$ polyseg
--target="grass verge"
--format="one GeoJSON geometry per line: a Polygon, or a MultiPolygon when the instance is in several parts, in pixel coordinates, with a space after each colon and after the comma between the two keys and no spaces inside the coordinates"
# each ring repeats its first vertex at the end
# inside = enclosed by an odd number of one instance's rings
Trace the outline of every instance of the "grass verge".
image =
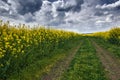
{"type": "Polygon", "coordinates": [[[52,52],[51,52],[48,54],[52,53],[52,55],[48,57],[46,55],[44,58],[40,59],[39,58],[35,59],[35,61],[31,64],[29,64],[29,66],[25,68],[18,73],[14,74],[7,79],[8,80],[40,80],[41,79],[43,75],[48,74],[52,68],[53,67],[54,67],[56,63],[60,60],[64,59],[64,58],[68,56],[66,55],[69,55],[70,50],[73,50],[71,49],[75,47],[79,44],[77,43],[80,43],[80,40],[75,40],[77,41],[71,42],[74,44],[67,44],[64,46],[62,47],[64,48],[56,49],[52,52]]]}

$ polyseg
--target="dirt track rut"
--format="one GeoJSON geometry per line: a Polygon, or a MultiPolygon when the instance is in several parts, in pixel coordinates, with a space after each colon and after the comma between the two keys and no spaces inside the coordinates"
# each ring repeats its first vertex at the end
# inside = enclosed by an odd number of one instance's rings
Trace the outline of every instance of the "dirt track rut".
{"type": "Polygon", "coordinates": [[[120,80],[120,64],[117,59],[110,54],[111,53],[101,47],[95,42],[92,41],[92,42],[96,49],[97,54],[101,61],[104,67],[106,72],[106,76],[111,80],[120,80]]]}
{"type": "Polygon", "coordinates": [[[69,66],[69,65],[73,58],[76,53],[80,47],[81,46],[78,46],[72,50],[71,51],[69,55],[62,60],[57,62],[57,63],[52,69],[49,74],[45,75],[41,80],[60,80],[61,77],[64,72],[69,66]]]}

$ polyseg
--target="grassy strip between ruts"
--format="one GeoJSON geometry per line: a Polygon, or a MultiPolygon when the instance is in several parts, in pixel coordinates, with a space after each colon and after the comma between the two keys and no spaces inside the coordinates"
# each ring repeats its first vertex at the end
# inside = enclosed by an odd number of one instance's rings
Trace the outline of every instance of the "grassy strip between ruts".
{"type": "Polygon", "coordinates": [[[80,40],[76,40],[76,42],[72,42],[75,44],[67,44],[66,47],[67,45],[66,49],[64,45],[63,49],[58,49],[53,52],[53,55],[50,56],[42,59],[43,60],[36,60],[34,63],[22,70],[21,71],[20,73],[16,74],[11,76],[8,80],[40,80],[42,76],[50,72],[51,68],[57,63],[57,61],[64,59],[66,57],[68,57],[66,56],[70,54],[69,53],[72,49],[78,45],[79,42],[80,44],[80,40]]]}
{"type": "Polygon", "coordinates": [[[65,72],[62,79],[60,80],[107,80],[106,76],[105,78],[105,73],[101,63],[96,55],[96,51],[94,47],[89,40],[84,38],[85,39],[82,44],[80,48],[74,58],[70,65],[68,70],[66,71],[68,72],[65,72]]]}
{"type": "Polygon", "coordinates": [[[118,45],[112,44],[105,40],[101,38],[92,38],[93,40],[97,42],[100,46],[108,50],[109,52],[110,50],[110,53],[114,56],[119,59],[120,62],[120,45],[118,45]]]}

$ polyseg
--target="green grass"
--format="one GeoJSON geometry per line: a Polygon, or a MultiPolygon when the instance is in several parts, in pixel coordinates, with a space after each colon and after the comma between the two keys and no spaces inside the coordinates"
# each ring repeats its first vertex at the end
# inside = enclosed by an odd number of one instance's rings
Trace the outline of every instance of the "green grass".
{"type": "Polygon", "coordinates": [[[14,80],[12,79],[17,80],[39,80],[42,76],[42,75],[46,74],[50,71],[51,67],[53,67],[57,61],[64,58],[66,54],[55,54],[57,55],[52,55],[54,56],[47,58],[42,59],[44,60],[39,60],[35,62],[36,63],[29,65],[31,66],[26,67],[26,69],[22,70],[21,71],[19,74],[16,74],[10,77],[8,80],[14,80]]]}
{"type": "Polygon", "coordinates": [[[95,41],[101,46],[107,50],[114,56],[120,60],[120,45],[112,44],[105,40],[101,38],[91,38],[95,41]]]}
{"type": "MultiPolygon", "coordinates": [[[[70,43],[65,45],[61,48],[60,49],[56,49],[53,51],[48,53],[52,55],[50,56],[46,56],[43,58],[42,59],[38,57],[37,58],[35,57],[34,61],[32,60],[33,62],[32,63],[27,66],[29,67],[23,68],[25,69],[18,71],[20,72],[17,72],[10,76],[7,80],[40,80],[44,75],[49,73],[52,68],[57,62],[58,61],[63,59],[69,55],[70,50],[78,45],[79,42],[80,44],[81,40],[78,40],[70,42],[74,44],[70,44],[70,43]]],[[[30,59],[30,56],[29,57],[30,59]]],[[[33,57],[32,58],[33,60],[33,57]]]]}
{"type": "Polygon", "coordinates": [[[95,49],[89,40],[84,38],[83,42],[80,48],[72,61],[70,65],[68,70],[64,73],[63,78],[60,80],[107,80],[107,78],[105,76],[104,70],[101,63],[96,55],[96,51],[95,49]]]}

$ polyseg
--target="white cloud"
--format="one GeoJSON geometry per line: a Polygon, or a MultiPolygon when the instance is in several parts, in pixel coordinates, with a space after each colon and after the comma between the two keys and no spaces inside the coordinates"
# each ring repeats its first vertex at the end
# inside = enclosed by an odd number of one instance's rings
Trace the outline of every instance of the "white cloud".
{"type": "MultiPolygon", "coordinates": [[[[91,3],[89,1],[85,1],[81,8],[81,11],[79,12],[74,12],[70,11],[66,12],[59,12],[55,10],[59,7],[65,7],[65,3],[64,3],[61,1],[56,1],[50,4],[52,4],[51,6],[47,5],[48,7],[49,8],[45,10],[46,11],[41,11],[44,13],[42,14],[46,14],[44,12],[48,11],[48,9],[51,11],[51,13],[49,17],[51,17],[53,18],[49,18],[52,20],[47,19],[48,17],[47,18],[43,17],[46,15],[39,17],[37,17],[41,19],[41,22],[43,22],[42,24],[49,24],[54,26],[54,28],[70,30],[75,29],[76,31],[76,29],[81,32],[84,32],[98,30],[103,29],[113,25],[115,25],[111,23],[114,22],[115,24],[115,21],[113,17],[113,14],[110,14],[109,11],[100,11],[104,14],[100,16],[95,16],[94,13],[96,10],[94,7],[96,5],[89,7],[88,6],[94,2],[95,1],[91,1],[91,3]],[[60,16],[59,14],[65,14],[64,16],[60,16]],[[45,23],[45,21],[46,21],[48,22],[45,23]],[[63,22],[65,23],[62,23],[63,22]]],[[[42,13],[37,14],[39,15],[42,13]]]]}
{"type": "MultiPolygon", "coordinates": [[[[99,5],[95,6],[98,3],[97,0],[84,0],[84,2],[81,6],[81,7],[80,11],[71,11],[73,10],[65,11],[57,11],[58,8],[62,8],[65,9],[70,6],[74,6],[77,5],[76,0],[66,0],[66,2],[63,1],[65,0],[60,0],[52,2],[51,2],[47,0],[43,0],[43,4],[42,4],[41,8],[33,13],[29,12],[22,15],[18,12],[18,10],[23,8],[19,2],[17,1],[19,0],[8,0],[8,3],[12,4],[10,5],[9,5],[2,1],[0,1],[0,11],[2,11],[2,9],[7,11],[9,12],[4,13],[5,16],[0,15],[0,17],[4,20],[10,20],[11,22],[18,23],[24,23],[32,25],[34,24],[38,24],[48,26],[48,27],[51,26],[54,28],[59,29],[64,29],[69,31],[84,32],[92,32],[96,30],[98,31],[102,29],[109,28],[115,25],[115,26],[120,25],[120,18],[118,13],[114,11],[115,12],[108,10],[103,10],[97,9],[103,7],[99,5]],[[94,14],[96,13],[97,15],[94,14]],[[94,7],[96,6],[96,8],[94,7]]],[[[102,5],[105,7],[103,8],[108,8],[108,6],[111,7],[109,6],[115,7],[113,4],[117,6],[118,6],[118,2],[114,2],[116,3],[106,5],[102,5]]]]}
{"type": "Polygon", "coordinates": [[[6,2],[0,1],[0,10],[4,10],[8,11],[9,9],[9,5],[7,4],[4,3],[6,2]]]}
{"type": "Polygon", "coordinates": [[[34,15],[36,16],[34,16],[36,20],[36,22],[37,22],[43,25],[47,24],[51,21],[49,20],[52,19],[51,13],[52,9],[51,2],[50,2],[47,0],[45,0],[45,2],[44,0],[40,10],[35,12],[34,15]]]}
{"type": "Polygon", "coordinates": [[[22,7],[17,0],[8,0],[8,3],[12,5],[9,6],[11,12],[9,13],[13,14],[17,14],[18,12],[16,11],[22,7]]]}
{"type": "Polygon", "coordinates": [[[119,6],[120,6],[120,0],[116,2],[111,4],[105,4],[101,6],[99,5],[96,6],[96,8],[103,9],[110,9],[115,8],[119,6]]]}
{"type": "Polygon", "coordinates": [[[105,15],[110,14],[108,13],[110,12],[106,11],[102,13],[105,15]]]}
{"type": "Polygon", "coordinates": [[[106,22],[112,22],[112,21],[113,17],[112,19],[113,15],[111,14],[109,14],[106,19],[106,22]]]}
{"type": "Polygon", "coordinates": [[[108,14],[110,15],[107,15],[105,19],[103,18],[102,20],[98,20],[97,19],[96,24],[108,23],[111,23],[113,19],[112,17],[114,16],[112,14],[108,14]]]}
{"type": "Polygon", "coordinates": [[[52,11],[53,17],[57,17],[59,13],[57,10],[59,8],[63,8],[64,9],[70,6],[73,6],[77,4],[75,0],[70,0],[65,3],[64,0],[59,0],[52,3],[52,11]]]}
{"type": "Polygon", "coordinates": [[[54,18],[58,16],[58,12],[55,10],[59,7],[62,7],[64,4],[64,2],[59,0],[52,3],[52,14],[54,18]]]}

